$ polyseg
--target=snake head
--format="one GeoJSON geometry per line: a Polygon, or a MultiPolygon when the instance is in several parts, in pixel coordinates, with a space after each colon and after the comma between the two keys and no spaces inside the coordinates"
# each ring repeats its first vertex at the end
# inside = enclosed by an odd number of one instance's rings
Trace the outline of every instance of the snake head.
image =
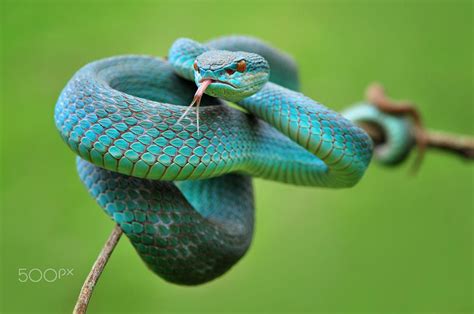
{"type": "Polygon", "coordinates": [[[268,62],[261,56],[257,54],[244,52],[234,52],[222,50],[210,50],[199,55],[196,59],[193,65],[194,71],[194,79],[196,84],[199,88],[204,87],[205,93],[212,96],[222,98],[229,101],[237,102],[259,91],[269,79],[270,69],[268,62]]]}

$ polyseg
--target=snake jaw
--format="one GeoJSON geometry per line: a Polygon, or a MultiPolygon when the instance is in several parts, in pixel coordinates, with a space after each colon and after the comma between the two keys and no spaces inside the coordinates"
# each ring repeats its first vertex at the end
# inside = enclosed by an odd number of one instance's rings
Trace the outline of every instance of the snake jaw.
{"type": "Polygon", "coordinates": [[[199,109],[200,103],[205,91],[207,88],[213,81],[212,79],[206,79],[201,81],[201,85],[198,88],[194,96],[192,101],[185,111],[177,121],[179,124],[182,120],[188,113],[192,107],[196,104],[196,116],[197,132],[199,136],[199,109]]]}
{"type": "Polygon", "coordinates": [[[229,82],[224,81],[217,79],[204,78],[200,80],[199,83],[204,83],[202,82],[210,80],[212,82],[209,84],[215,83],[227,85],[235,89],[237,89],[237,86],[229,82]]]}

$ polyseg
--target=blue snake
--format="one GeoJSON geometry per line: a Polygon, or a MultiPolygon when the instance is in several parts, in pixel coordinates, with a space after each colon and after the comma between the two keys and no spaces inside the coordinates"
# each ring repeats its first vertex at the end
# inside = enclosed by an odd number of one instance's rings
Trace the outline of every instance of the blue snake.
{"type": "Polygon", "coordinates": [[[254,202],[251,176],[299,185],[339,188],[351,187],[361,179],[372,157],[373,141],[356,123],[360,121],[374,122],[387,132],[387,142],[374,150],[376,159],[388,164],[400,161],[412,143],[406,120],[387,116],[368,104],[361,104],[345,112],[345,117],[298,92],[299,84],[296,64],[291,57],[257,39],[242,36],[221,37],[205,44],[188,39],[178,39],[172,46],[166,59],[144,56],[119,56],[93,62],[80,69],[67,84],[56,103],[55,122],[63,141],[77,154],[77,167],[80,178],[96,201],[126,234],[142,259],[153,272],[169,282],[188,285],[205,283],[225,273],[245,254],[251,242],[254,226],[254,202]],[[238,108],[229,106],[226,102],[233,102],[238,108]]]}

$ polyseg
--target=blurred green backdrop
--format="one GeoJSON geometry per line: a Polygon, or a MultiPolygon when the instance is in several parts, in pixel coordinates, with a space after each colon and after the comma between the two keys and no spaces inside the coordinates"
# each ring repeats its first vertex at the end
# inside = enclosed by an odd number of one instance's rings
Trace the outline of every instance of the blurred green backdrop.
{"type": "MultiPolygon", "coordinates": [[[[165,55],[172,42],[179,37],[207,40],[218,35],[240,33],[257,36],[294,55],[300,67],[303,92],[337,110],[363,98],[364,87],[374,80],[383,82],[393,97],[415,100],[419,106],[429,127],[473,135],[473,5],[471,1],[318,2],[278,1],[195,2],[23,1],[2,1],[1,14],[2,70],[1,150],[2,312],[70,312],[83,281],[113,225],[83,188],[76,173],[73,153],[62,143],[53,123],[53,109],[59,92],[76,70],[90,61],[109,56],[127,53],[165,55]],[[18,273],[19,268],[74,268],[74,275],[54,282],[20,283],[18,273]]],[[[198,287],[181,287],[166,283],[148,271],[126,238],[122,239],[98,285],[90,306],[90,313],[115,312],[298,312],[473,312],[473,167],[455,157],[429,151],[417,177],[408,176],[408,165],[395,169],[385,169],[373,164],[363,180],[353,189],[338,191],[297,187],[259,180],[255,180],[257,211],[256,234],[250,251],[240,263],[222,278],[198,287]]]]}

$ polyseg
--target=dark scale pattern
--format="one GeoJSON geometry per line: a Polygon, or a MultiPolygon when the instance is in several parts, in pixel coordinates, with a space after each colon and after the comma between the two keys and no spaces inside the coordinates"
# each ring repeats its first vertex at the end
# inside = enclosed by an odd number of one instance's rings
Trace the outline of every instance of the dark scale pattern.
{"type": "Polygon", "coordinates": [[[231,174],[217,178],[201,181],[208,187],[197,193],[192,186],[182,188],[184,195],[190,199],[204,197],[215,202],[199,203],[197,212],[175,185],[170,182],[156,181],[133,178],[99,168],[81,159],[78,159],[79,175],[91,194],[105,210],[108,215],[117,222],[133,244],[135,248],[149,268],[168,281],[181,284],[198,284],[212,279],[224,273],[244,254],[250,244],[253,227],[253,196],[251,180],[246,176],[231,174]],[[219,198],[220,204],[214,201],[219,198]]]}
{"type": "MultiPolygon", "coordinates": [[[[230,108],[216,98],[204,97],[201,109],[201,130],[197,132],[194,113],[190,114],[178,124],[177,120],[191,101],[196,88],[194,83],[183,78],[192,76],[192,65],[196,55],[210,49],[190,40],[180,40],[181,48],[176,43],[170,51],[169,59],[176,67],[163,60],[144,56],[124,56],[96,61],[79,70],[62,91],[55,110],[55,123],[64,141],[79,156],[78,167],[81,178],[90,192],[109,216],[121,226],[142,258],[154,272],[169,281],[182,284],[197,284],[212,280],[226,271],[245,253],[252,239],[254,210],[251,182],[245,174],[295,184],[328,187],[345,187],[354,185],[362,176],[370,160],[372,147],[370,139],[364,132],[338,114],[300,94],[268,82],[260,92],[243,100],[240,105],[250,111],[253,115],[230,108]]],[[[269,63],[278,70],[278,64],[269,63]]]]}

